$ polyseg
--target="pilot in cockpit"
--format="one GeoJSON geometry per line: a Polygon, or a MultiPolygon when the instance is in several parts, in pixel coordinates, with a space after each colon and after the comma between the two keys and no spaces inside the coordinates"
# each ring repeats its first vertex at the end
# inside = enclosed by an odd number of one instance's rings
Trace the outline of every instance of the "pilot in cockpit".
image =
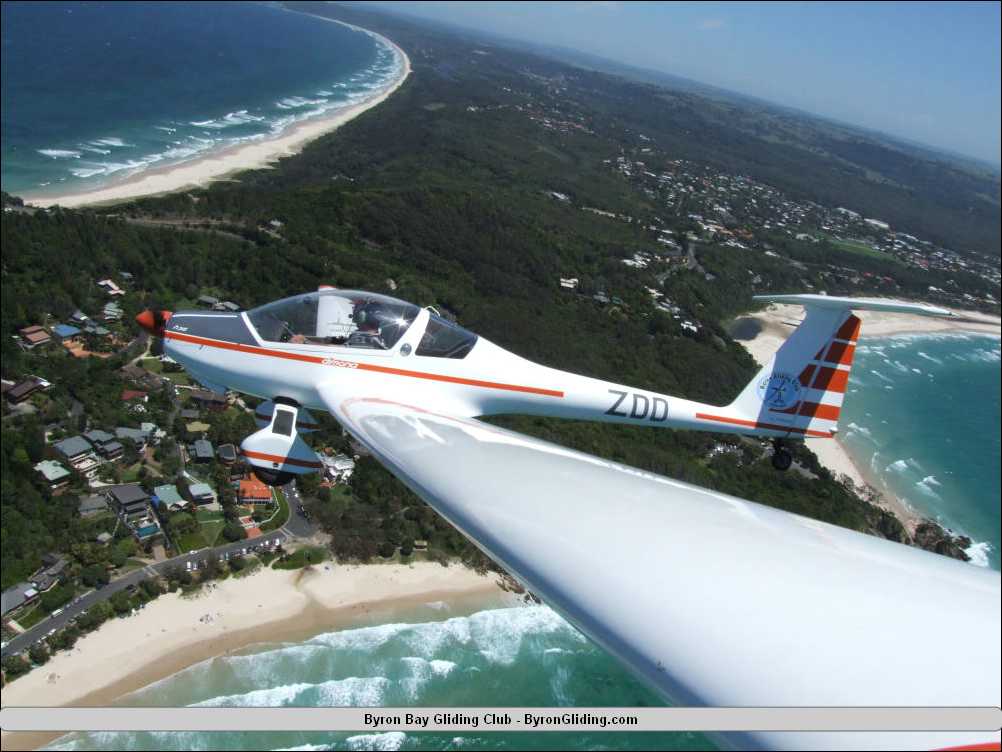
{"type": "Polygon", "coordinates": [[[356,328],[350,334],[347,339],[347,346],[387,349],[380,332],[380,311],[379,306],[376,302],[363,301],[356,304],[352,317],[356,328]]]}

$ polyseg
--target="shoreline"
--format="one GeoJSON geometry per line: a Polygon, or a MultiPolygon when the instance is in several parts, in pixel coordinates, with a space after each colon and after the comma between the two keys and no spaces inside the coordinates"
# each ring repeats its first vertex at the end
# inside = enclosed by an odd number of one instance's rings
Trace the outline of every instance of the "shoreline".
{"type": "Polygon", "coordinates": [[[404,50],[385,36],[358,26],[312,14],[304,14],[323,21],[340,24],[365,33],[392,48],[400,61],[400,70],[396,77],[366,100],[332,113],[294,123],[274,137],[255,142],[233,145],[184,162],[149,169],[99,188],[56,196],[22,196],[26,205],[42,208],[57,206],[72,208],[120,203],[142,197],[162,195],[190,189],[203,188],[214,182],[232,180],[235,174],[249,170],[271,168],[281,158],[298,154],[311,142],[331,132],[384,101],[399,88],[411,74],[411,62],[404,50]]]}
{"type": "MultiPolygon", "coordinates": [[[[456,563],[446,567],[436,563],[343,565],[328,563],[301,570],[260,569],[245,577],[213,582],[192,596],[165,593],[134,616],[114,618],[79,639],[71,650],[55,653],[47,663],[12,681],[3,689],[4,706],[107,706],[120,698],[199,663],[266,644],[302,640],[326,632],[372,624],[392,623],[406,613],[406,621],[428,621],[466,614],[487,608],[520,605],[522,598],[501,588],[496,574],[480,575],[456,563]],[[137,651],[137,642],[146,647],[137,651]]],[[[35,749],[62,735],[59,733],[4,733],[3,749],[35,749]]]]}
{"type": "MultiPolygon", "coordinates": [[[[861,320],[860,340],[899,336],[980,335],[1002,337],[1002,319],[984,313],[952,309],[957,318],[932,318],[910,315],[863,310],[854,312],[861,320]]],[[[838,435],[832,440],[809,441],[806,446],[813,451],[821,464],[837,478],[847,475],[863,495],[869,489],[879,494],[879,500],[874,503],[890,512],[902,523],[909,535],[913,535],[916,528],[926,517],[876,479],[855,460],[838,435]]],[[[742,315],[738,319],[754,319],[761,328],[751,339],[737,340],[760,365],[764,366],[804,317],[803,309],[798,305],[772,304],[765,310],[742,315]]]]}

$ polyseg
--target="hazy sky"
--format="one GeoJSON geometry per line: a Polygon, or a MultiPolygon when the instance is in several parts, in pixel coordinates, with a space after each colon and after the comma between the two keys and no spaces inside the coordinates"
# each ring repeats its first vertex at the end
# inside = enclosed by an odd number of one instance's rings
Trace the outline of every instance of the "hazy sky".
{"type": "Polygon", "coordinates": [[[515,2],[446,2],[377,0],[373,5],[527,40],[570,47],[638,66],[655,69],[966,154],[1000,164],[1000,67],[1000,4],[996,2],[833,3],[515,2]]]}

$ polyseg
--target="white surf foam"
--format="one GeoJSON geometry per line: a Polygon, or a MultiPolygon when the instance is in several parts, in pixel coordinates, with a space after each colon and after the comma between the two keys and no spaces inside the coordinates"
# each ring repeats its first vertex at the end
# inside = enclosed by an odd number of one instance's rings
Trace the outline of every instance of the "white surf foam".
{"type": "Polygon", "coordinates": [[[406,734],[402,732],[387,732],[379,734],[365,734],[348,737],[345,741],[348,750],[375,750],[379,752],[390,752],[401,749],[406,740],[406,734]]]}
{"type": "Polygon", "coordinates": [[[123,139],[116,137],[104,137],[106,138],[97,139],[90,142],[92,144],[98,146],[120,147],[119,148],[130,146],[130,144],[126,143],[123,139]]]}
{"type": "Polygon", "coordinates": [[[81,156],[81,152],[76,150],[56,149],[40,149],[36,151],[45,156],[55,159],[80,158],[81,156]]]}
{"type": "Polygon", "coordinates": [[[970,558],[968,563],[987,569],[990,565],[989,557],[992,547],[990,543],[986,542],[974,542],[964,551],[970,558]]]}
{"type": "Polygon", "coordinates": [[[313,99],[304,97],[293,96],[284,98],[276,102],[274,105],[280,109],[294,109],[328,103],[327,99],[322,97],[313,99]]]}

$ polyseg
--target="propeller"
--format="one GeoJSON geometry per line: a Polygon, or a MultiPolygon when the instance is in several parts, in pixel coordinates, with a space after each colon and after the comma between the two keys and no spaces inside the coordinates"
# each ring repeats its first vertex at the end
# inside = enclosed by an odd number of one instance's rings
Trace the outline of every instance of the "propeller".
{"type": "Polygon", "coordinates": [[[159,337],[163,336],[164,330],[173,312],[167,310],[159,309],[154,310],[146,309],[137,315],[135,319],[138,324],[146,331],[152,335],[159,337]]]}

